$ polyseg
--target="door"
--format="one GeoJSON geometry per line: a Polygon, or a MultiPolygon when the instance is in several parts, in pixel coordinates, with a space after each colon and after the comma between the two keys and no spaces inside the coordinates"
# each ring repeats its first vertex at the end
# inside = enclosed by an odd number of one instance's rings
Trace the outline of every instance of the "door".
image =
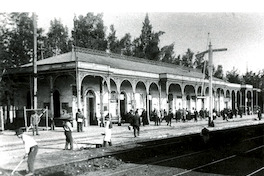
{"type": "Polygon", "coordinates": [[[54,108],[54,118],[56,118],[60,117],[60,95],[58,90],[55,90],[53,94],[54,108]]]}
{"type": "Polygon", "coordinates": [[[61,120],[55,120],[59,118],[60,118],[60,95],[58,90],[55,90],[53,93],[53,97],[54,107],[53,105],[54,109],[54,115],[55,125],[61,127],[59,126],[63,126],[63,124],[61,120]]]}
{"type": "Polygon", "coordinates": [[[127,114],[126,105],[126,97],[125,93],[122,92],[121,95],[122,98],[120,98],[120,109],[121,119],[126,121],[126,112],[127,114]]]}
{"type": "Polygon", "coordinates": [[[87,94],[87,98],[86,96],[87,100],[86,99],[87,105],[86,104],[87,109],[87,115],[88,123],[91,125],[98,125],[97,116],[96,118],[95,109],[95,95],[93,91],[89,90],[87,94]]]}

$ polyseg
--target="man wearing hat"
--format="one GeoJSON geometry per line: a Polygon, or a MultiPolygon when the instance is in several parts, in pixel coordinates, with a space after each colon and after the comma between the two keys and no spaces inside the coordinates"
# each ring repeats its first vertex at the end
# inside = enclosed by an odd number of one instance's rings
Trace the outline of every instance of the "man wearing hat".
{"type": "Polygon", "coordinates": [[[83,132],[83,124],[85,119],[83,115],[84,114],[82,114],[80,109],[79,108],[76,114],[77,129],[77,132],[83,132]]]}
{"type": "Polygon", "coordinates": [[[33,134],[34,135],[35,135],[35,131],[36,131],[36,135],[39,135],[38,130],[38,125],[40,121],[40,116],[41,118],[42,114],[40,115],[38,115],[37,111],[34,111],[32,115],[31,116],[31,123],[33,134]]]}
{"type": "Polygon", "coordinates": [[[73,120],[73,119],[69,117],[70,118],[67,118],[63,119],[63,126],[64,132],[66,139],[65,147],[64,150],[68,150],[68,146],[70,143],[70,150],[73,150],[73,145],[72,130],[73,132],[72,124],[69,122],[73,120]]]}
{"type": "Polygon", "coordinates": [[[26,151],[25,155],[23,159],[29,158],[27,159],[28,169],[28,174],[27,172],[26,176],[34,175],[34,164],[35,160],[38,150],[38,146],[36,141],[31,137],[25,134],[21,128],[19,128],[16,132],[17,137],[22,139],[25,147],[25,151],[26,151]]]}

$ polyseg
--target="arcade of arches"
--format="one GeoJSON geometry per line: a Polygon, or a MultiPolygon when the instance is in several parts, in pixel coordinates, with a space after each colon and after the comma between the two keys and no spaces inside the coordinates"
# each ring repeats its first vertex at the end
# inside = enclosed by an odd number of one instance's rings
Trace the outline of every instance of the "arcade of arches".
{"type": "MultiPolygon", "coordinates": [[[[82,110],[86,119],[85,125],[97,125],[100,119],[104,117],[107,113],[111,113],[113,121],[120,123],[125,114],[132,109],[147,110],[147,114],[149,119],[149,113],[155,109],[160,110],[164,109],[168,112],[171,108],[174,114],[176,110],[184,108],[190,110],[194,108],[198,110],[203,109],[209,109],[209,85],[208,80],[203,80],[201,72],[197,70],[178,67],[165,63],[148,61],[136,58],[131,58],[118,55],[113,55],[109,56],[109,53],[96,53],[82,49],[38,61],[38,83],[37,100],[38,107],[49,107],[49,112],[51,117],[58,118],[62,117],[66,113],[71,114],[74,119],[78,108],[82,110]]],[[[254,89],[252,85],[243,85],[230,83],[217,79],[213,79],[213,96],[212,100],[213,108],[218,111],[228,108],[232,109],[237,108],[241,109],[245,112],[248,108],[252,110],[259,104],[258,99],[259,89],[254,89]]],[[[33,103],[32,98],[32,86],[28,84],[32,78],[32,65],[28,64],[13,73],[23,78],[20,85],[25,85],[15,92],[14,106],[19,108],[28,107],[32,107],[33,103]]]]}
{"type": "MultiPolygon", "coordinates": [[[[79,106],[87,118],[86,125],[96,125],[101,117],[104,117],[109,111],[112,115],[113,121],[121,122],[123,116],[131,109],[139,109],[139,111],[145,109],[149,112],[155,109],[168,111],[170,108],[174,114],[176,110],[183,108],[190,110],[194,108],[198,110],[202,109],[209,109],[209,90],[208,85],[202,86],[204,85],[194,82],[182,82],[175,80],[153,79],[125,78],[106,75],[92,75],[85,72],[79,74],[77,86],[77,91],[72,99],[73,106],[72,106],[74,113],[79,106]],[[200,98],[202,94],[204,98],[200,98]]],[[[249,89],[246,87],[230,89],[218,87],[215,85],[213,88],[213,108],[219,112],[225,108],[239,108],[243,107],[244,111],[248,108],[252,109],[258,104],[257,97],[252,97],[258,95],[254,89],[249,89]]],[[[71,86],[75,83],[72,78],[71,86]]],[[[63,94],[63,90],[60,91],[59,94],[63,94]]],[[[61,99],[53,102],[62,101],[61,99]]],[[[56,81],[59,81],[59,76],[56,81]]],[[[56,111],[54,108],[54,114],[56,111]]]]}

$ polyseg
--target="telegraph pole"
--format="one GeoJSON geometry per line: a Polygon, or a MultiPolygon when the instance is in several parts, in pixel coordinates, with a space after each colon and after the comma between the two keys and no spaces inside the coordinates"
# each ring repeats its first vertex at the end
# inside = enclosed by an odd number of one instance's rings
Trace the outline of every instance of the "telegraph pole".
{"type": "Polygon", "coordinates": [[[34,84],[33,94],[34,98],[34,104],[33,108],[36,109],[37,109],[37,28],[36,15],[37,14],[33,13],[33,19],[34,33],[33,31],[34,35],[34,49],[33,64],[33,68],[34,72],[33,74],[34,80],[33,84],[34,84]]]}
{"type": "Polygon", "coordinates": [[[196,56],[200,56],[203,55],[207,53],[209,54],[209,66],[208,64],[209,70],[209,115],[208,124],[209,128],[211,126],[213,111],[213,97],[212,86],[213,78],[212,74],[213,70],[213,52],[226,51],[227,51],[227,48],[219,49],[212,49],[212,46],[210,41],[209,45],[209,49],[196,55],[196,56]]]}
{"type": "Polygon", "coordinates": [[[212,69],[213,66],[212,61],[212,56],[213,54],[211,42],[209,44],[209,66],[208,64],[209,68],[209,113],[208,126],[211,126],[211,122],[213,113],[212,110],[213,112],[213,99],[212,84],[213,78],[212,80],[212,75],[213,69],[212,71],[213,67],[212,69]]]}

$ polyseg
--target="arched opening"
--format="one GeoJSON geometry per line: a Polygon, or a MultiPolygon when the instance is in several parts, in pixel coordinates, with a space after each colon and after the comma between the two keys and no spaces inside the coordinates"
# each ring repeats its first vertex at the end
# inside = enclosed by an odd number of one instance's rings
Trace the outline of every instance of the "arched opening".
{"type": "Polygon", "coordinates": [[[178,110],[182,108],[183,108],[182,92],[181,87],[179,84],[170,84],[169,88],[168,101],[168,109],[171,109],[173,113],[176,113],[176,110],[178,110]]]}
{"type": "Polygon", "coordinates": [[[216,110],[219,112],[224,109],[226,105],[225,105],[224,90],[220,88],[219,87],[216,91],[216,95],[215,100],[217,102],[215,107],[215,111],[216,110]]]}
{"type": "Polygon", "coordinates": [[[88,124],[93,125],[98,125],[98,122],[96,116],[95,107],[96,97],[93,91],[91,90],[90,89],[87,93],[86,98],[86,107],[87,107],[86,109],[88,117],[87,120],[88,118],[88,124]]]}
{"type": "Polygon", "coordinates": [[[231,97],[230,92],[228,89],[226,92],[225,104],[225,108],[231,109],[232,108],[231,101],[231,97]]]}
{"type": "Polygon", "coordinates": [[[237,107],[236,107],[239,111],[242,110],[241,107],[241,98],[240,91],[237,91],[237,101],[236,99],[237,103],[237,107]]]}
{"type": "Polygon", "coordinates": [[[146,87],[145,84],[141,81],[140,81],[136,84],[135,97],[135,110],[139,110],[138,111],[140,115],[143,109],[146,109],[147,104],[146,103],[146,96],[147,98],[146,93],[147,95],[146,91],[146,87]]]}
{"type": "Polygon", "coordinates": [[[149,101],[149,108],[147,110],[148,114],[149,112],[149,117],[151,116],[151,112],[154,111],[155,108],[157,111],[160,111],[160,104],[159,99],[160,99],[159,95],[159,91],[158,86],[157,84],[153,82],[153,83],[150,84],[149,90],[149,94],[147,98],[149,101]]]}
{"type": "Polygon", "coordinates": [[[199,110],[204,109],[205,105],[204,104],[205,96],[204,95],[204,91],[202,86],[200,86],[198,87],[197,96],[197,110],[199,110]]]}
{"type": "Polygon", "coordinates": [[[127,110],[126,103],[127,105],[127,96],[125,92],[121,92],[120,99],[120,109],[121,119],[125,121],[126,120],[125,117],[127,110]]]}
{"type": "Polygon", "coordinates": [[[247,91],[246,99],[246,103],[247,109],[246,108],[247,114],[247,115],[251,115],[253,111],[252,106],[252,102],[253,104],[252,99],[251,91],[247,91]]]}
{"type": "Polygon", "coordinates": [[[126,115],[132,108],[133,110],[133,94],[132,85],[129,80],[124,80],[121,84],[120,89],[122,95],[123,93],[125,100],[124,98],[123,102],[119,102],[123,105],[120,106],[124,106],[120,112],[121,114],[122,110],[124,110],[126,115]]]}
{"type": "Polygon", "coordinates": [[[184,103],[186,104],[183,106],[189,110],[196,109],[195,100],[196,102],[195,88],[191,85],[186,85],[184,89],[184,93],[186,96],[186,101],[184,103]]]}
{"type": "Polygon", "coordinates": [[[236,109],[236,100],[235,93],[236,92],[232,91],[232,110],[236,109]]]}

